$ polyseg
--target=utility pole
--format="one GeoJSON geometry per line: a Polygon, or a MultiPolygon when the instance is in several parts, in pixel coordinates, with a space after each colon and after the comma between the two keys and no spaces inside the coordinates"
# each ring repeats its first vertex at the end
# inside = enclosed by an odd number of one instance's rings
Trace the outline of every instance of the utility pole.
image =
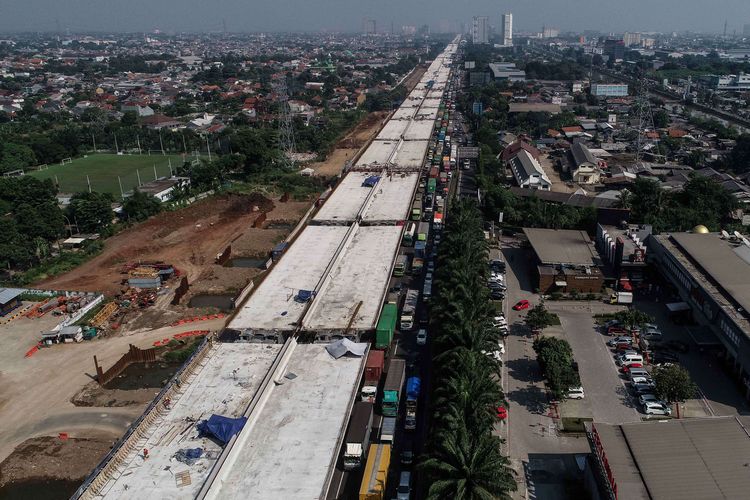
{"type": "Polygon", "coordinates": [[[157,172],[155,164],[153,164],[153,166],[155,181],[159,178],[158,177],[157,172]]]}
{"type": "Polygon", "coordinates": [[[87,182],[88,188],[88,192],[90,193],[92,192],[90,180],[89,175],[86,175],[87,182]]]}
{"type": "Polygon", "coordinates": [[[211,154],[210,145],[208,134],[206,134],[205,136],[206,138],[207,150],[210,163],[212,160],[211,154]]]}
{"type": "Polygon", "coordinates": [[[280,108],[278,120],[279,120],[279,141],[282,154],[282,164],[290,169],[294,167],[294,161],[295,143],[293,125],[291,113],[289,105],[289,98],[286,78],[286,74],[283,74],[275,80],[274,87],[279,98],[280,108]]]}
{"type": "Polygon", "coordinates": [[[122,185],[120,176],[118,176],[118,182],[121,194],[121,198],[125,199],[124,198],[124,193],[122,185]]]}
{"type": "Polygon", "coordinates": [[[141,146],[140,143],[139,139],[139,135],[137,135],[137,148],[138,146],[139,155],[142,154],[141,146]]]}
{"type": "Polygon", "coordinates": [[[161,130],[160,128],[159,130],[159,135],[160,145],[162,153],[162,155],[166,155],[165,154],[162,137],[161,130]]]}
{"type": "Polygon", "coordinates": [[[119,154],[119,149],[117,141],[116,133],[113,134],[114,136],[116,151],[116,153],[119,154]]]}
{"type": "Polygon", "coordinates": [[[95,139],[94,133],[92,132],[91,134],[93,146],[94,152],[96,153],[97,151],[95,139]]]}
{"type": "Polygon", "coordinates": [[[140,178],[139,169],[137,169],[136,172],[137,173],[138,183],[139,187],[142,186],[141,180],[140,178]]]}

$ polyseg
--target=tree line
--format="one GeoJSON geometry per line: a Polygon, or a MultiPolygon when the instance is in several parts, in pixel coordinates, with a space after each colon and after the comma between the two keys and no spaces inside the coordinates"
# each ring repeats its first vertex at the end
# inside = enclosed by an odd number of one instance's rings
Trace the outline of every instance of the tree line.
{"type": "Polygon", "coordinates": [[[500,334],[490,323],[494,314],[489,300],[487,255],[488,249],[484,238],[481,213],[471,201],[459,201],[452,206],[437,260],[435,279],[436,292],[431,304],[432,358],[434,389],[431,399],[432,422],[425,456],[417,468],[424,474],[428,486],[427,497],[433,499],[467,499],[509,498],[516,485],[507,457],[501,454],[501,439],[492,432],[499,420],[498,408],[506,404],[499,383],[500,363],[484,353],[497,350],[500,334]]]}

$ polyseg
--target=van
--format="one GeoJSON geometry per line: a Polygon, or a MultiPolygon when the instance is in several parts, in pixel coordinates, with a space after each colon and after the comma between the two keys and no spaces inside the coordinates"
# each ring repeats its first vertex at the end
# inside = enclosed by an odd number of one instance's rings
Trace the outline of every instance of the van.
{"type": "Polygon", "coordinates": [[[398,500],[410,500],[411,488],[410,482],[411,474],[409,471],[403,471],[400,476],[400,480],[399,485],[397,491],[397,496],[398,500]]]}
{"type": "Polygon", "coordinates": [[[650,375],[648,371],[644,368],[633,368],[629,370],[628,375],[631,380],[635,377],[650,377],[650,375]]]}
{"type": "Polygon", "coordinates": [[[643,357],[639,354],[632,353],[627,351],[626,353],[619,357],[617,361],[617,365],[625,365],[633,363],[643,363],[643,357]]]}

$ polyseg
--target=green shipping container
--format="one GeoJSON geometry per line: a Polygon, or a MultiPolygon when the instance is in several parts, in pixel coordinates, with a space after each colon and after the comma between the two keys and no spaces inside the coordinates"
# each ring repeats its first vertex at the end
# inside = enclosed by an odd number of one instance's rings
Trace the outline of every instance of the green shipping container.
{"type": "Polygon", "coordinates": [[[377,326],[375,348],[378,349],[387,349],[392,341],[397,319],[398,308],[396,304],[385,304],[382,310],[377,326]]]}

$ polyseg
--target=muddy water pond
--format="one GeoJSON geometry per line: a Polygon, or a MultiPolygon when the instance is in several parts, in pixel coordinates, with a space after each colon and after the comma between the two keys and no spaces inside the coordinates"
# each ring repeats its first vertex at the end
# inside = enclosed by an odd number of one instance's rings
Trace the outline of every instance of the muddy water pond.
{"type": "Polygon", "coordinates": [[[234,295],[222,294],[196,294],[190,300],[187,306],[194,308],[201,308],[210,307],[217,308],[223,311],[229,311],[234,309],[234,295]]]}

